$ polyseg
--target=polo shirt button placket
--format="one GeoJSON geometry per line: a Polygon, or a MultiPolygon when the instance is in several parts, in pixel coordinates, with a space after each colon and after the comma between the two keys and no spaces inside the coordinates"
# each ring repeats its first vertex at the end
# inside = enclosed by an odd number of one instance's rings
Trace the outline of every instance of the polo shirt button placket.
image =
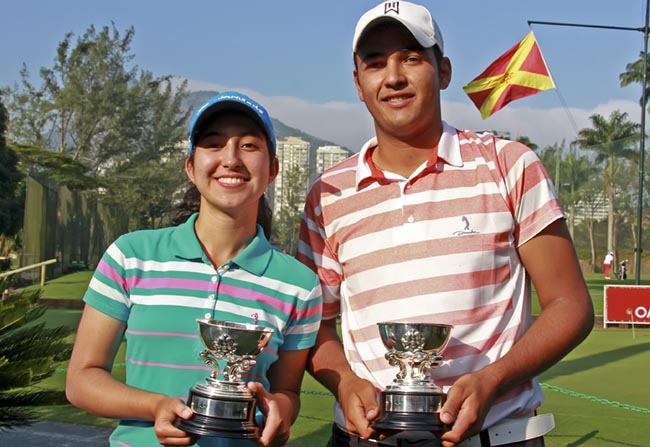
{"type": "Polygon", "coordinates": [[[212,312],[205,314],[205,318],[214,318],[214,315],[216,307],[216,296],[217,286],[219,279],[220,272],[220,268],[218,272],[217,270],[217,275],[213,275],[211,278],[211,282],[213,283],[214,287],[214,293],[211,293],[208,297],[208,305],[212,312]]]}

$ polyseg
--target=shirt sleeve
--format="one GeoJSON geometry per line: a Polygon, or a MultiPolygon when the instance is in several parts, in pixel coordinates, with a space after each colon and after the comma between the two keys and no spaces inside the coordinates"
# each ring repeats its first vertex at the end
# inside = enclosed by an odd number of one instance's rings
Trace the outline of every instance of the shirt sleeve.
{"type": "Polygon", "coordinates": [[[529,148],[521,143],[504,140],[497,140],[497,161],[503,176],[506,195],[506,199],[510,204],[516,226],[515,231],[516,247],[520,246],[538,234],[551,223],[566,216],[562,208],[554,187],[543,164],[537,155],[529,148]]]}
{"type": "Polygon", "coordinates": [[[110,246],[104,254],[95,271],[83,299],[85,303],[105,314],[121,321],[126,321],[129,315],[131,305],[126,277],[125,258],[124,253],[117,247],[118,240],[110,246]]]}
{"type": "MultiPolygon", "coordinates": [[[[296,306],[291,320],[284,334],[284,341],[279,349],[282,351],[308,349],[314,346],[320,325],[322,314],[322,300],[321,287],[317,280],[314,280],[314,284],[312,289],[297,297],[298,304],[296,306]]],[[[309,272],[312,277],[314,272],[309,272]]]]}
{"type": "Polygon", "coordinates": [[[320,190],[321,182],[317,180],[312,187],[307,198],[301,222],[299,244],[296,258],[317,273],[322,288],[323,304],[323,319],[331,319],[337,317],[340,313],[340,294],[342,278],[342,269],[336,254],[331,248],[327,237],[321,205],[322,196],[320,190]]]}

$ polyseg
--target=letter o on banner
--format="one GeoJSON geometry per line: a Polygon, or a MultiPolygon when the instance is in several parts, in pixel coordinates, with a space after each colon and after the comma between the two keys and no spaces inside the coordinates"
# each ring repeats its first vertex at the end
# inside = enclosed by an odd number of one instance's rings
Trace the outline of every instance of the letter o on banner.
{"type": "Polygon", "coordinates": [[[608,324],[620,325],[618,324],[650,325],[650,286],[639,286],[608,284],[604,286],[604,312],[603,319],[604,327],[608,327],[608,324]]]}

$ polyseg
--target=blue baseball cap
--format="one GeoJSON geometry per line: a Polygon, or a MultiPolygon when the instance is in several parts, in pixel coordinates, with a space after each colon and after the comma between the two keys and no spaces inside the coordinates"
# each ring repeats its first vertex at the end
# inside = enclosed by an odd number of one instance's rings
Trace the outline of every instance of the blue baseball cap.
{"type": "Polygon", "coordinates": [[[273,159],[276,154],[276,142],[274,130],[269,114],[263,106],[249,97],[241,93],[234,91],[226,91],[214,96],[204,103],[194,114],[191,121],[189,136],[189,151],[188,155],[191,156],[194,150],[198,131],[204,122],[212,117],[217,113],[225,111],[235,111],[240,112],[251,118],[255,122],[263,129],[267,140],[269,152],[273,159]]]}

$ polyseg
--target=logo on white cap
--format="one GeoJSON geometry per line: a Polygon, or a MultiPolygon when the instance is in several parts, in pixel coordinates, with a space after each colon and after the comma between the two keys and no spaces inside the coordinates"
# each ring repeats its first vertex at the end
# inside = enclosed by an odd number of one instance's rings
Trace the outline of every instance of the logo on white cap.
{"type": "Polygon", "coordinates": [[[396,2],[386,2],[384,5],[384,14],[386,14],[392,11],[393,11],[397,14],[399,14],[399,1],[394,1],[396,2]]]}

